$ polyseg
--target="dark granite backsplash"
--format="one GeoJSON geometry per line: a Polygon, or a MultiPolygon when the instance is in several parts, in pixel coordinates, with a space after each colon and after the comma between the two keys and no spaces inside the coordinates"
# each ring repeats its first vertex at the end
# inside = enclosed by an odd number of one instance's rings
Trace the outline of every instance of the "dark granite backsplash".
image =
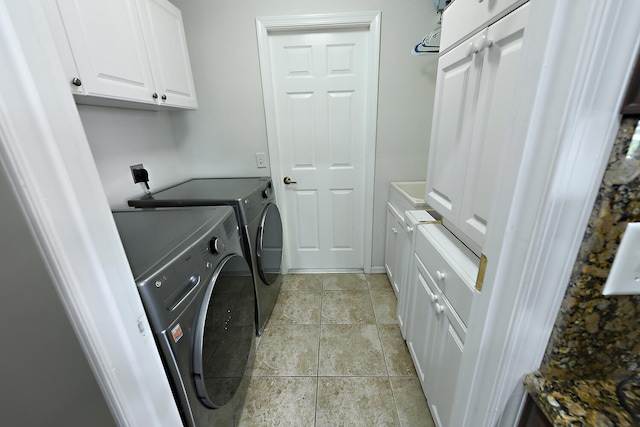
{"type": "Polygon", "coordinates": [[[560,311],[539,372],[549,378],[594,379],[619,379],[640,375],[640,296],[603,296],[602,292],[627,222],[640,222],[640,148],[631,142],[639,119],[634,118],[623,120],[597,197],[560,311]]]}

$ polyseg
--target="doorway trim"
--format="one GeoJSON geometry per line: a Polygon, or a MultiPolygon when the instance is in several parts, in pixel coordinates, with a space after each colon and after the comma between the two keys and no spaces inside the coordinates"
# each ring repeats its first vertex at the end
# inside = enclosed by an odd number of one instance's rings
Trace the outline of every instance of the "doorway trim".
{"type": "MultiPolygon", "coordinates": [[[[271,63],[268,37],[270,33],[299,30],[321,30],[355,28],[367,28],[369,36],[369,60],[372,65],[369,69],[366,91],[367,95],[365,118],[365,173],[364,206],[365,211],[363,237],[363,268],[365,273],[370,273],[372,261],[374,182],[376,137],[380,38],[381,11],[368,12],[270,17],[256,17],[256,27],[266,123],[268,146],[272,177],[275,182],[280,182],[284,177],[282,177],[276,124],[274,88],[272,82],[271,63]]],[[[285,198],[280,186],[274,186],[276,197],[279,203],[284,203],[285,198]]],[[[289,268],[286,246],[282,264],[283,273],[287,273],[289,268]]],[[[290,223],[287,210],[283,205],[281,211],[284,224],[290,223]]],[[[282,231],[286,242],[288,232],[285,226],[282,231]]]]}

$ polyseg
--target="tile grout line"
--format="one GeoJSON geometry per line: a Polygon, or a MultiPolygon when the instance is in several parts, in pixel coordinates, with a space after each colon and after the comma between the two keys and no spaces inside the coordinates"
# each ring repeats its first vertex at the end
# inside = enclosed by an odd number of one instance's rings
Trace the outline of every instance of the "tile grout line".
{"type": "MultiPolygon", "coordinates": [[[[382,317],[378,316],[375,307],[373,297],[376,291],[382,291],[381,286],[383,284],[377,281],[373,282],[365,275],[366,288],[369,294],[369,300],[374,316],[372,324],[375,324],[377,334],[386,372],[381,375],[357,375],[353,376],[337,375],[319,376],[322,352],[321,354],[324,326],[345,325],[357,325],[360,323],[326,323],[322,315],[323,309],[328,302],[324,297],[327,293],[324,286],[326,281],[326,275],[322,274],[318,281],[313,280],[304,287],[297,288],[299,291],[314,292],[319,280],[320,284],[319,316],[317,322],[318,328],[316,361],[317,363],[315,375],[280,375],[276,374],[265,375],[264,377],[280,378],[284,376],[288,377],[292,379],[297,377],[302,378],[307,377],[311,380],[315,376],[316,382],[313,422],[311,422],[311,415],[307,411],[308,421],[310,426],[319,426],[320,420],[318,417],[320,410],[320,378],[332,378],[345,380],[357,378],[378,378],[381,380],[386,377],[386,385],[391,393],[389,405],[393,404],[395,410],[396,420],[393,425],[401,425],[401,413],[398,405],[398,401],[403,395],[404,385],[399,389],[395,391],[392,380],[395,376],[404,377],[411,377],[408,375],[391,375],[391,367],[395,366],[392,360],[387,358],[387,350],[394,354],[394,340],[387,343],[392,346],[387,349],[383,343],[383,336],[382,331],[388,323],[379,323],[387,320],[387,306],[381,303],[382,317]],[[377,287],[373,288],[372,283],[377,284],[377,287]]],[[[286,325],[278,325],[283,326],[289,325],[293,326],[295,320],[293,317],[290,319],[283,319],[286,325]]],[[[325,394],[332,389],[333,386],[328,389],[323,389],[325,394]]],[[[329,414],[325,413],[323,419],[326,421],[329,414]]],[[[399,374],[404,373],[404,371],[398,371],[399,374]]],[[[335,289],[335,291],[340,291],[340,289],[335,289]]],[[[341,291],[346,291],[349,289],[344,289],[341,291]]],[[[295,326],[300,326],[296,322],[295,326]]],[[[324,407],[324,412],[328,409],[324,407]]],[[[390,416],[394,412],[389,412],[390,416]]],[[[330,398],[328,402],[332,401],[330,398]]]]}
{"type": "Polygon", "coordinates": [[[322,337],[322,327],[323,325],[322,310],[324,298],[324,282],[325,276],[323,273],[321,276],[321,284],[320,291],[321,295],[320,300],[319,328],[318,339],[317,365],[316,374],[316,398],[314,416],[314,427],[317,426],[318,420],[317,420],[319,400],[319,379],[320,357],[320,353],[322,337]]]}
{"type": "Polygon", "coordinates": [[[397,401],[391,380],[390,372],[382,337],[380,331],[380,327],[372,296],[372,289],[368,279],[367,280],[368,288],[376,325],[376,328],[380,342],[383,358],[387,372],[387,383],[392,397],[397,420],[398,422],[398,426],[400,426],[400,414],[398,408],[397,401]]]}
{"type": "Polygon", "coordinates": [[[376,329],[380,343],[383,360],[385,364],[385,368],[387,373],[387,378],[390,375],[389,368],[387,361],[386,354],[384,347],[382,343],[382,337],[380,331],[378,320],[378,316],[377,316],[373,300],[371,293],[371,288],[370,284],[368,280],[365,276],[371,304],[374,315],[376,329]]]}

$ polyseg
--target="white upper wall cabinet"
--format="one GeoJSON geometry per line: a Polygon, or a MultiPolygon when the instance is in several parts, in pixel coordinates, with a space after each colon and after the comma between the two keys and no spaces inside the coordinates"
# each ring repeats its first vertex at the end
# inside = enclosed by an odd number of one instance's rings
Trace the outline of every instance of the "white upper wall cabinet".
{"type": "Polygon", "coordinates": [[[425,200],[462,234],[456,233],[466,244],[469,240],[475,244],[474,248],[478,253],[485,243],[495,179],[501,167],[501,154],[507,144],[506,133],[511,107],[515,101],[513,96],[522,58],[522,42],[529,11],[528,3],[472,37],[443,55],[439,61],[433,124],[426,184],[425,200]]]}
{"type": "Polygon", "coordinates": [[[160,97],[161,104],[189,108],[197,107],[195,91],[182,18],[180,10],[165,0],[137,0],[142,20],[142,26],[151,65],[156,91],[160,97]]]}
{"type": "Polygon", "coordinates": [[[180,11],[166,0],[58,0],[54,2],[44,2],[55,41],[73,94],[78,103],[157,109],[164,107],[196,108],[197,104],[180,11]]]}

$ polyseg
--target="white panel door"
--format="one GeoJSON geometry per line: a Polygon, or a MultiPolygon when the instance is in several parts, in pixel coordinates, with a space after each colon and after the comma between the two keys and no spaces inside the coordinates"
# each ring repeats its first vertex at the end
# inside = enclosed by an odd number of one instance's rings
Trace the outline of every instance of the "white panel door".
{"type": "Polygon", "coordinates": [[[152,68],[153,77],[160,104],[165,105],[185,107],[197,107],[195,92],[181,13],[179,9],[166,0],[138,0],[144,33],[152,68]]]}
{"type": "Polygon", "coordinates": [[[370,66],[368,62],[369,42],[367,29],[336,29],[323,31],[277,32],[269,35],[273,81],[277,139],[281,174],[295,182],[288,185],[281,182],[276,184],[285,186],[283,193],[287,233],[287,250],[290,269],[363,269],[365,162],[365,118],[367,95],[365,90],[370,66]]]}
{"type": "Polygon", "coordinates": [[[478,85],[482,63],[482,57],[474,52],[473,44],[482,38],[481,33],[439,58],[432,133],[426,182],[425,199],[427,203],[454,224],[458,222],[462,191],[466,170],[478,85]]]}
{"type": "Polygon", "coordinates": [[[505,167],[500,164],[501,153],[509,142],[505,133],[511,120],[517,81],[522,63],[522,44],[529,8],[528,3],[488,28],[487,39],[492,45],[483,51],[484,57],[477,110],[473,131],[470,155],[472,160],[468,164],[460,213],[459,229],[480,246],[484,245],[497,172],[505,167]]]}
{"type": "Polygon", "coordinates": [[[57,0],[60,11],[82,83],[87,95],[94,95],[153,103],[154,85],[137,9],[134,0],[57,0]]]}

